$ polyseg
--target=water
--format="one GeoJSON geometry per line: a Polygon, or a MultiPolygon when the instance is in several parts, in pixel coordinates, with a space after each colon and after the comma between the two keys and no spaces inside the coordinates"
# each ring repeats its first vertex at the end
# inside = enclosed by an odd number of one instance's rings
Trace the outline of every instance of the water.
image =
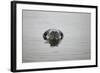
{"type": "Polygon", "coordinates": [[[90,41],[91,43],[90,36],[90,20],[91,18],[89,13],[69,13],[50,12],[36,11],[32,11],[24,10],[23,13],[23,40],[22,47],[23,45],[22,52],[22,61],[23,63],[30,62],[42,62],[53,61],[76,60],[84,60],[89,59],[91,58],[90,53],[91,55],[91,47],[90,41]],[[56,28],[62,31],[64,35],[64,37],[60,44],[56,47],[49,47],[51,46],[47,43],[44,42],[46,42],[43,38],[43,34],[48,28],[52,29],[53,28],[57,29],[56,28]]]}
{"type": "Polygon", "coordinates": [[[74,40],[71,41],[69,38],[69,40],[65,40],[61,41],[61,43],[56,47],[52,47],[48,44],[46,44],[44,40],[25,40],[26,42],[22,44],[24,44],[23,49],[23,62],[41,62],[45,61],[43,62],[48,61],[56,61],[71,60],[83,60],[90,59],[90,47],[88,42],[84,41],[77,40],[77,42],[74,40]]]}

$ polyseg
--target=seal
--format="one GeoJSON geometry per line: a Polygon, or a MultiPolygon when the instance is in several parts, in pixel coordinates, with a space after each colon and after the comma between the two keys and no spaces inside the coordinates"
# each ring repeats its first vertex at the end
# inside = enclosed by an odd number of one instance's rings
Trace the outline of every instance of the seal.
{"type": "Polygon", "coordinates": [[[50,29],[46,30],[43,34],[44,41],[45,40],[51,45],[49,46],[55,47],[53,46],[58,46],[58,45],[63,38],[65,36],[63,34],[60,30],[56,29],[50,29]]]}

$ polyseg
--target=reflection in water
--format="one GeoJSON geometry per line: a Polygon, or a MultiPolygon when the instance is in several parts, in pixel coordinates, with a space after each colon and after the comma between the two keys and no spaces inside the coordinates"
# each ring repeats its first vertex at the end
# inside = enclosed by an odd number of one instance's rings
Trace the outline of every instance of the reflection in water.
{"type": "Polygon", "coordinates": [[[46,29],[46,33],[45,31],[43,35],[44,40],[48,41],[46,42],[50,44],[50,46],[55,47],[53,46],[58,46],[60,42],[63,38],[63,34],[60,30],[56,29],[48,29],[47,31],[46,29]]]}

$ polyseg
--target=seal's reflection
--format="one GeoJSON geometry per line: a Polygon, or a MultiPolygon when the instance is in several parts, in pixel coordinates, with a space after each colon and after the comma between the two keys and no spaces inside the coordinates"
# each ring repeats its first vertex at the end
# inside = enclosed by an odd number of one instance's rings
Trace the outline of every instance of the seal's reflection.
{"type": "Polygon", "coordinates": [[[63,34],[60,30],[56,29],[49,29],[45,31],[43,35],[44,40],[48,41],[46,42],[50,44],[50,46],[55,47],[53,46],[58,46],[60,42],[63,38],[63,34]]]}

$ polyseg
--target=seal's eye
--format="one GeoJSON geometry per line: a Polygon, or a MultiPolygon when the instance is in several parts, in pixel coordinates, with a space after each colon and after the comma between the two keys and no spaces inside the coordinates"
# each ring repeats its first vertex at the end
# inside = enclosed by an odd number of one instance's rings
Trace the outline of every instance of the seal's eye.
{"type": "Polygon", "coordinates": [[[57,46],[62,39],[63,37],[63,33],[59,30],[54,29],[50,29],[46,31],[43,35],[44,40],[47,40],[51,46],[57,46]]]}

